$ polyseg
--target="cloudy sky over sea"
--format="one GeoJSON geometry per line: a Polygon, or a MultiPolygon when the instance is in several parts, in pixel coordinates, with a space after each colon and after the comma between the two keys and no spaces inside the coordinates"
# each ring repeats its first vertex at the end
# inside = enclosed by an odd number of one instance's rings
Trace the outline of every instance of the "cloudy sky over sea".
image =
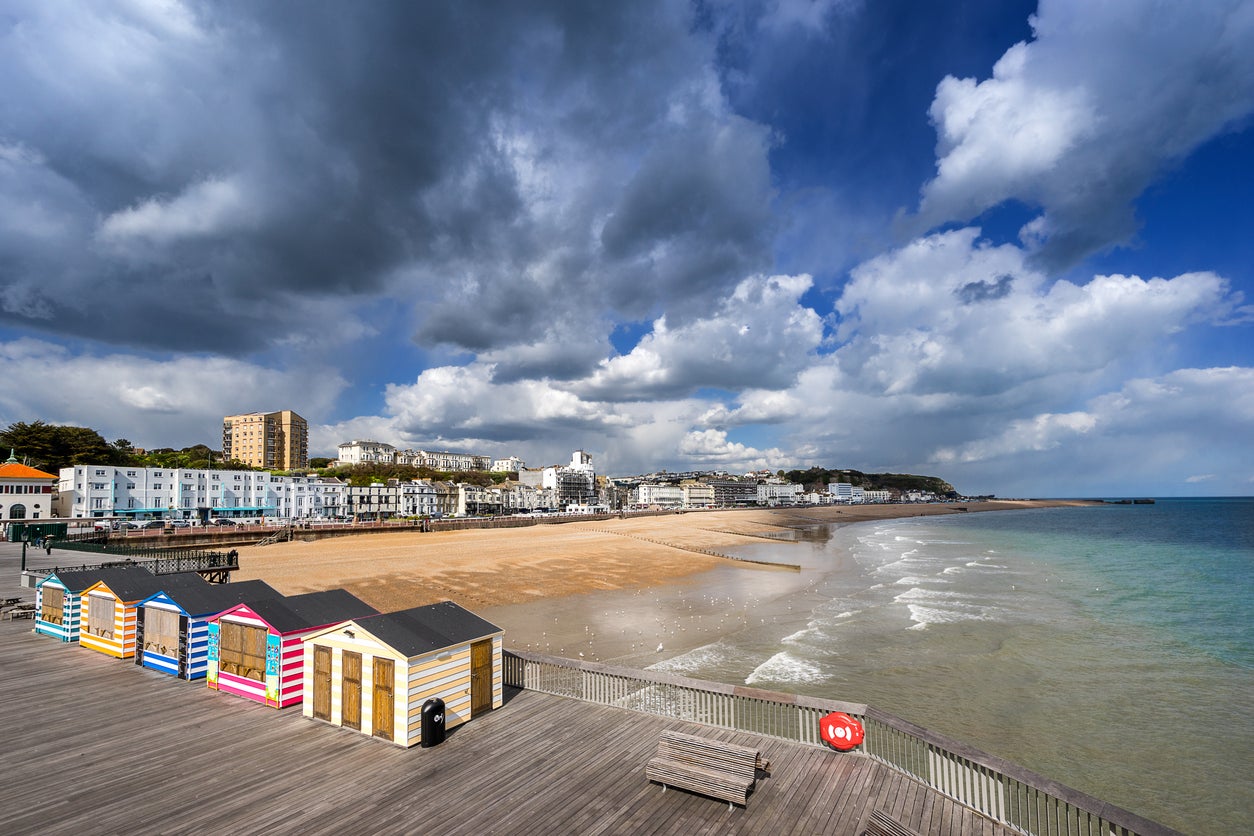
{"type": "Polygon", "coordinates": [[[564,461],[582,447],[602,472],[819,466],[940,474],[966,492],[1006,495],[1205,495],[1254,493],[1254,2],[792,0],[680,2],[241,2],[1,0],[0,22],[0,424],[37,420],[84,425],[144,447],[220,444],[223,414],[292,408],[311,421],[311,453],[328,455],[350,438],[522,458],[534,466],[564,461]]]}

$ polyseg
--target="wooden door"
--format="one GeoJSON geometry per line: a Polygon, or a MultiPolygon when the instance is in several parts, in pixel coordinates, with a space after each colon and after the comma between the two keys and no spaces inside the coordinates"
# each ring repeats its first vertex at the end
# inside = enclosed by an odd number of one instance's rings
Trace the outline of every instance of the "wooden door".
{"type": "Polygon", "coordinates": [[[361,727],[362,667],[361,653],[347,651],[343,651],[342,700],[342,726],[361,731],[361,727]]]}
{"type": "Polygon", "coordinates": [[[186,678],[190,669],[190,659],[189,636],[190,624],[189,617],[185,615],[179,615],[178,645],[179,676],[186,678]]]}
{"type": "Polygon", "coordinates": [[[322,646],[315,646],[313,662],[313,717],[327,721],[331,721],[331,684],[332,674],[331,670],[332,658],[331,648],[322,646]]]}
{"type": "Polygon", "coordinates": [[[145,627],[147,607],[140,606],[136,608],[136,651],[133,658],[134,664],[142,666],[143,662],[145,643],[145,627]]]}
{"type": "Polygon", "coordinates": [[[491,639],[473,643],[471,649],[471,717],[492,709],[493,693],[493,644],[491,639]]]}
{"type": "Polygon", "coordinates": [[[390,740],[393,740],[395,707],[394,698],[394,662],[390,659],[375,657],[373,661],[373,690],[372,735],[390,740]]]}

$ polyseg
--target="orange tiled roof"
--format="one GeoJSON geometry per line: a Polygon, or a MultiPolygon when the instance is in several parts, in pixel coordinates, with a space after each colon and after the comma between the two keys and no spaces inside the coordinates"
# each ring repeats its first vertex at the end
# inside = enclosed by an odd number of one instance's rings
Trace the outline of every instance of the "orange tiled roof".
{"type": "Polygon", "coordinates": [[[7,462],[0,465],[0,479],[59,479],[57,475],[47,473],[17,462],[7,462]]]}

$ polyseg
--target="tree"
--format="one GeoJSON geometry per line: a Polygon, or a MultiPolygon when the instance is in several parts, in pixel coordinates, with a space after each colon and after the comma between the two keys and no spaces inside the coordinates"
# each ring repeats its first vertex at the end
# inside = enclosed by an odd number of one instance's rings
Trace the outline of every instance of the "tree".
{"type": "Polygon", "coordinates": [[[32,423],[16,422],[0,433],[0,446],[9,447],[30,465],[54,474],[64,467],[85,464],[111,464],[120,463],[117,448],[107,443],[99,433],[89,428],[68,426],[49,425],[38,419],[32,423]]]}

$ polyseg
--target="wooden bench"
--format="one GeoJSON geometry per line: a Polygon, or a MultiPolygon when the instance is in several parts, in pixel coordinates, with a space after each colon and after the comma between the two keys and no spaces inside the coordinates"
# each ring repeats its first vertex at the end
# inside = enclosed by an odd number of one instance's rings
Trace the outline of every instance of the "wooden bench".
{"type": "Polygon", "coordinates": [[[873,810],[863,831],[863,836],[922,836],[919,832],[905,826],[889,815],[880,810],[873,810]]]}
{"type": "Polygon", "coordinates": [[[659,741],[657,753],[647,764],[646,775],[649,780],[662,784],[664,792],[668,786],[688,790],[727,801],[731,810],[736,803],[746,807],[748,794],[754,787],[761,758],[759,752],[750,748],[672,731],[662,731],[659,741]]]}

